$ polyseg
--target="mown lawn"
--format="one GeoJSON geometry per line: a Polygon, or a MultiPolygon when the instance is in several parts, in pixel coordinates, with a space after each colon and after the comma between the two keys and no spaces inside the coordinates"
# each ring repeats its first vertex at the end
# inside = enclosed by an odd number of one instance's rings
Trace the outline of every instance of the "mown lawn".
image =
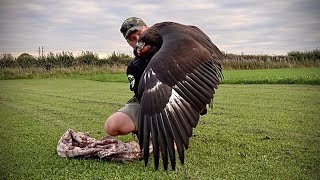
{"type": "MultiPolygon", "coordinates": [[[[244,70],[223,70],[224,78],[221,84],[315,84],[320,85],[320,68],[288,68],[286,69],[266,69],[244,70]]],[[[87,79],[105,82],[127,82],[126,74],[114,74],[102,72],[93,72],[88,74],[82,74],[74,73],[76,74],[67,75],[66,77],[79,79],[87,79]]]]}
{"type": "MultiPolygon", "coordinates": [[[[89,132],[93,137],[99,139],[106,135],[102,128],[106,118],[123,105],[132,94],[128,89],[128,83],[107,82],[73,79],[33,79],[29,80],[0,80],[0,157],[0,172],[1,178],[16,179],[214,179],[316,179],[320,177],[320,86],[306,85],[221,85],[216,95],[213,110],[203,117],[195,130],[190,143],[190,148],[186,154],[186,162],[184,166],[178,165],[177,170],[165,172],[162,167],[158,171],[154,171],[153,162],[146,168],[139,162],[125,164],[102,161],[98,159],[67,159],[59,157],[56,152],[56,145],[61,135],[69,128],[79,131],[89,132]]],[[[131,135],[118,138],[124,141],[130,141],[134,139],[131,135]]]]}
{"type": "Polygon", "coordinates": [[[266,69],[244,70],[228,70],[224,71],[225,77],[222,83],[229,84],[316,84],[320,85],[320,68],[288,68],[286,69],[266,69]]]}

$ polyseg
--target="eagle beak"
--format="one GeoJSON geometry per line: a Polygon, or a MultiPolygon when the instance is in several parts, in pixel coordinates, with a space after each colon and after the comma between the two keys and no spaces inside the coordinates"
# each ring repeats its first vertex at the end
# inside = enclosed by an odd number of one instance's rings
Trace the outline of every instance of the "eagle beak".
{"type": "Polygon", "coordinates": [[[143,42],[138,42],[136,43],[137,53],[139,57],[140,55],[140,54],[142,50],[144,47],[145,43],[143,42]]]}

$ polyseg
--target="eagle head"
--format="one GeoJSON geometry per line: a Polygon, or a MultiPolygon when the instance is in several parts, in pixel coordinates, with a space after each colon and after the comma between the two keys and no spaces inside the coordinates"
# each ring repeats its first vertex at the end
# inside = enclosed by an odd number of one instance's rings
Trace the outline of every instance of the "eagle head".
{"type": "Polygon", "coordinates": [[[158,32],[157,29],[155,29],[151,27],[142,34],[137,42],[134,50],[134,54],[147,60],[150,60],[156,53],[161,47],[163,41],[161,36],[158,32]]]}

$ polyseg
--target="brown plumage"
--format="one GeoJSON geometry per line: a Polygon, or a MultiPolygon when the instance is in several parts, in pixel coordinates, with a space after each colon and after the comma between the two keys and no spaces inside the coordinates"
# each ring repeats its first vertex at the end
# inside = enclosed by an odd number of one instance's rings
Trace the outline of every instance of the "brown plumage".
{"type": "Polygon", "coordinates": [[[138,133],[139,143],[144,152],[145,165],[148,165],[149,153],[149,139],[152,138],[154,161],[156,169],[158,168],[160,155],[161,153],[164,167],[167,170],[169,162],[167,157],[169,156],[172,169],[175,170],[176,162],[174,143],[176,146],[181,164],[184,164],[184,154],[189,145],[189,139],[192,134],[192,129],[196,127],[202,110],[206,108],[206,105],[211,103],[215,91],[222,77],[222,69],[220,64],[217,60],[222,59],[222,54],[218,48],[212,43],[209,37],[198,28],[194,26],[188,26],[171,22],[164,22],[156,24],[143,33],[140,38],[135,49],[136,53],[150,61],[143,74],[139,84],[138,94],[141,105],[141,113],[139,121],[138,133]]]}

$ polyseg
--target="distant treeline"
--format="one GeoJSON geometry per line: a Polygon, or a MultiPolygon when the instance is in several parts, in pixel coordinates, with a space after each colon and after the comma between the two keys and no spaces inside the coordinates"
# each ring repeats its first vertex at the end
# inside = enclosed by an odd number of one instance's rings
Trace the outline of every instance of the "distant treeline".
{"type": "MultiPolygon", "coordinates": [[[[132,56],[126,54],[113,52],[108,58],[99,58],[97,53],[86,51],[75,57],[71,52],[64,52],[55,54],[51,52],[45,56],[35,57],[27,53],[22,54],[16,58],[7,53],[0,55],[0,68],[43,68],[49,71],[54,68],[63,68],[87,66],[95,66],[93,67],[108,66],[110,67],[119,66],[125,67],[133,58],[132,56]]],[[[224,69],[252,69],[275,68],[305,67],[320,67],[320,49],[309,51],[292,51],[287,53],[287,55],[243,55],[224,53],[224,57],[221,62],[224,69]]]]}
{"type": "Polygon", "coordinates": [[[132,57],[126,54],[113,52],[109,57],[105,58],[98,58],[98,54],[88,51],[86,51],[75,57],[72,52],[64,52],[55,54],[51,52],[44,56],[35,57],[27,53],[22,54],[15,59],[11,54],[6,53],[0,55],[0,68],[45,68],[46,70],[50,70],[54,68],[67,68],[77,66],[119,66],[128,64],[132,59],[132,57]]]}
{"type": "Polygon", "coordinates": [[[303,67],[320,67],[320,49],[309,51],[292,51],[287,53],[287,55],[248,55],[240,54],[242,55],[234,54],[228,54],[224,53],[224,58],[222,62],[223,67],[227,69],[255,69],[276,68],[280,68],[303,67]]]}

